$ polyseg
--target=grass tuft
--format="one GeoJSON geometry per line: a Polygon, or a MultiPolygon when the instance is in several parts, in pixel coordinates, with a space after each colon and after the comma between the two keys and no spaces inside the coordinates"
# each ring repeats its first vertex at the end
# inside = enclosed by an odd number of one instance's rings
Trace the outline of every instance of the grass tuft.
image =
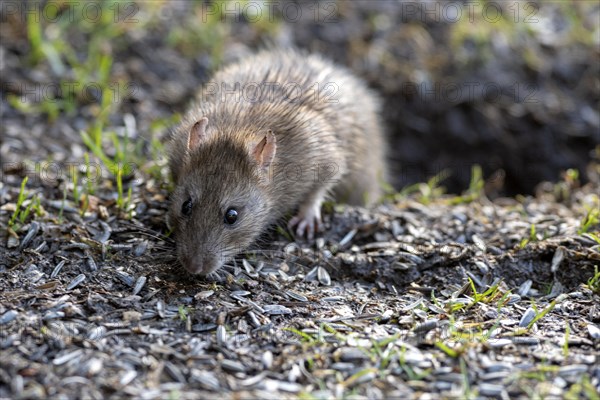
{"type": "Polygon", "coordinates": [[[539,311],[536,315],[528,325],[527,327],[528,331],[536,322],[544,317],[554,308],[556,304],[556,300],[553,300],[545,309],[540,312],[539,311]]]}
{"type": "Polygon", "coordinates": [[[590,208],[580,223],[580,227],[578,230],[578,234],[588,233],[593,227],[597,227],[600,223],[600,208],[594,207],[595,208],[590,208]]]}
{"type": "Polygon", "coordinates": [[[396,196],[398,200],[406,197],[414,193],[419,193],[417,201],[425,205],[429,204],[434,200],[441,197],[445,192],[445,188],[439,184],[449,177],[452,173],[446,169],[430,178],[426,183],[417,183],[406,187],[399,192],[396,196]]]}
{"type": "Polygon", "coordinates": [[[482,169],[479,165],[473,165],[471,169],[471,177],[469,187],[466,192],[459,196],[457,196],[450,200],[451,205],[470,203],[479,199],[484,196],[484,190],[485,182],[483,178],[483,174],[482,169]]]}
{"type": "Polygon", "coordinates": [[[587,281],[586,286],[596,294],[600,294],[600,271],[598,265],[594,265],[594,275],[587,281]]]}
{"type": "MultiPolygon", "coordinates": [[[[25,188],[28,181],[27,175],[22,181],[19,193],[17,200],[16,207],[9,221],[8,226],[13,227],[18,219],[20,223],[24,223],[27,217],[30,213],[31,209],[34,205],[33,199],[23,211],[22,207],[27,197],[27,194],[25,188]]],[[[39,207],[39,200],[38,205],[39,207]]]]}

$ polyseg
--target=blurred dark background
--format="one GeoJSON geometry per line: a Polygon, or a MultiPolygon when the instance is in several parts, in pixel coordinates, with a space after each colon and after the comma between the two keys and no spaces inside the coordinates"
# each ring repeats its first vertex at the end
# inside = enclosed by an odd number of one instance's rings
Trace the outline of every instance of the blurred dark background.
{"type": "Polygon", "coordinates": [[[92,10],[71,2],[1,2],[0,80],[2,91],[2,156],[5,161],[28,159],[73,159],[83,154],[79,132],[106,115],[108,126],[122,127],[124,114],[132,114],[141,137],[161,136],[174,121],[172,115],[184,112],[198,87],[222,64],[242,57],[266,45],[293,46],[324,54],[366,79],[384,100],[384,117],[389,134],[393,185],[398,189],[449,170],[450,174],[441,184],[454,193],[468,188],[473,163],[482,166],[489,196],[531,193],[540,181],[557,181],[567,168],[577,169],[585,182],[587,164],[597,155],[600,142],[600,5],[597,1],[523,2],[460,2],[338,1],[276,2],[250,0],[209,2],[169,1],[96,3],[103,14],[95,19],[92,10]],[[102,102],[102,90],[76,94],[74,103],[65,100],[64,91],[49,89],[57,103],[49,110],[30,88],[96,79],[125,86],[112,103],[102,102]],[[35,8],[42,11],[34,23],[27,14],[35,8]],[[108,76],[98,76],[106,60],[110,61],[108,76]]]}

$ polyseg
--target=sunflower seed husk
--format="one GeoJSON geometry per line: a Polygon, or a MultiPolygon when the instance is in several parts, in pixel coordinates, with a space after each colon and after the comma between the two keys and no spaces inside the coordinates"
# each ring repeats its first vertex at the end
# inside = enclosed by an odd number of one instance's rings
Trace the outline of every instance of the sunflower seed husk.
{"type": "Polygon", "coordinates": [[[322,285],[326,286],[330,286],[331,284],[331,279],[329,274],[326,269],[320,266],[317,269],[317,276],[318,280],[322,285]]]}
{"type": "Polygon", "coordinates": [[[246,371],[246,367],[241,363],[236,361],[226,359],[221,362],[221,367],[226,370],[233,372],[244,372],[246,371]]]}
{"type": "Polygon", "coordinates": [[[24,249],[38,233],[40,228],[40,224],[36,221],[32,221],[31,223],[28,231],[24,238],[23,238],[19,247],[20,249],[24,249]]]}
{"type": "Polygon", "coordinates": [[[57,264],[50,275],[50,279],[54,279],[60,272],[66,261],[64,259],[57,264]]]}
{"type": "Polygon", "coordinates": [[[86,280],[86,276],[84,274],[80,274],[70,282],[66,289],[68,290],[72,290],[86,280]]]}
{"type": "Polygon", "coordinates": [[[133,295],[137,295],[143,288],[147,280],[148,279],[144,276],[140,276],[136,281],[133,291],[133,295]]]}
{"type": "Polygon", "coordinates": [[[289,290],[284,293],[286,294],[290,297],[298,301],[303,302],[308,302],[308,298],[305,296],[299,293],[293,291],[289,291],[289,290]]]}
{"type": "Polygon", "coordinates": [[[523,315],[520,321],[519,322],[519,327],[527,327],[530,323],[535,318],[537,314],[536,312],[533,308],[529,307],[523,315]]]}
{"type": "Polygon", "coordinates": [[[280,305],[264,305],[263,308],[265,312],[266,313],[272,315],[287,315],[292,314],[292,310],[284,306],[280,305]]]}
{"type": "Polygon", "coordinates": [[[3,325],[8,323],[14,320],[18,316],[18,312],[14,310],[10,310],[6,312],[0,317],[0,325],[3,325]]]}
{"type": "Polygon", "coordinates": [[[217,344],[220,346],[225,346],[227,341],[227,333],[225,328],[222,324],[217,327],[216,336],[217,344]]]}

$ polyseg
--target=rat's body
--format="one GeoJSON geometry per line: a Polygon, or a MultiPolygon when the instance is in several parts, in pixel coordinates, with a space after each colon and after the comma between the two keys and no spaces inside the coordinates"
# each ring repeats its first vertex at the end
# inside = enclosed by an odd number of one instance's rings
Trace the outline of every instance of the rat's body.
{"type": "Polygon", "coordinates": [[[225,260],[244,250],[270,225],[287,212],[298,210],[298,215],[289,222],[301,236],[306,230],[310,238],[320,220],[320,206],[325,196],[331,191],[340,202],[368,205],[379,199],[381,194],[380,185],[386,176],[383,134],[378,115],[379,103],[363,82],[354,77],[345,69],[334,65],[317,56],[285,51],[264,51],[245,60],[221,70],[202,89],[198,103],[186,115],[171,137],[170,166],[176,185],[169,215],[177,239],[179,259],[188,271],[205,275],[219,268],[225,260]]]}

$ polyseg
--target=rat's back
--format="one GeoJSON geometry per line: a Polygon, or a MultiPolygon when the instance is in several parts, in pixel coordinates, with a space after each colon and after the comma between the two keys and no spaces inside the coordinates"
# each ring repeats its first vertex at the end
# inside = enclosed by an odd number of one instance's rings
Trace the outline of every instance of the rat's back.
{"type": "MultiPolygon", "coordinates": [[[[226,67],[218,72],[200,91],[198,117],[209,115],[209,120],[225,134],[252,134],[252,130],[272,129],[277,138],[279,164],[289,168],[303,163],[303,175],[337,182],[333,187],[337,200],[351,204],[368,205],[381,198],[381,184],[387,177],[385,157],[384,135],[379,115],[380,100],[363,82],[344,67],[335,64],[318,55],[289,50],[265,50],[226,67]],[[319,170],[308,173],[316,165],[319,170]]],[[[326,185],[328,191],[333,185],[326,185]]]]}

